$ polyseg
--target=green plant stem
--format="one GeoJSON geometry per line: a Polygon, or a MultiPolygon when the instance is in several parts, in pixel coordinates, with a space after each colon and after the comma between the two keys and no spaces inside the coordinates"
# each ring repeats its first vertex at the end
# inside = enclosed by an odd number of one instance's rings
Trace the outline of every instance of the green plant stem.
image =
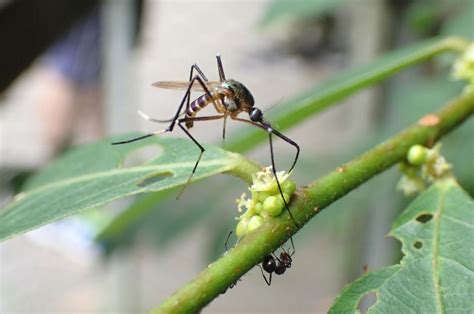
{"type": "MultiPolygon", "coordinates": [[[[293,197],[291,204],[291,211],[301,227],[323,209],[374,176],[402,160],[411,146],[416,144],[431,145],[438,139],[460,124],[474,113],[474,92],[470,92],[451,102],[435,115],[428,115],[428,119],[422,119],[417,123],[357,158],[339,167],[334,171],[303,189],[299,189],[293,197]]],[[[264,256],[273,251],[289,239],[297,230],[287,213],[266,222],[258,229],[244,237],[237,245],[218,260],[210,265],[192,281],[178,291],[158,307],[151,313],[190,313],[197,312],[220,294],[225,292],[227,288],[244,274],[261,261],[264,256]]],[[[253,171],[253,167],[246,165],[242,172],[253,171]]]]}

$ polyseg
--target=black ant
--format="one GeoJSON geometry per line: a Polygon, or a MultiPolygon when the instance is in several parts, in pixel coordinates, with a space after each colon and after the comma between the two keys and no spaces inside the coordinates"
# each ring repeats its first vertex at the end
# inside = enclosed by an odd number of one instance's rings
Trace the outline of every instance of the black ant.
{"type": "MultiPolygon", "coordinates": [[[[292,257],[295,253],[294,248],[292,254],[288,253],[283,247],[279,258],[273,253],[266,255],[263,259],[262,263],[258,265],[262,273],[262,275],[267,285],[270,286],[272,281],[272,274],[281,275],[285,273],[286,269],[291,268],[292,261],[292,257]],[[268,280],[265,275],[264,271],[269,274],[268,280]]],[[[291,238],[291,242],[293,242],[291,238]]]]}
{"type": "MultiPolygon", "coordinates": [[[[282,251],[279,258],[272,253],[265,256],[261,264],[262,265],[258,264],[264,279],[268,286],[271,286],[272,276],[273,272],[278,275],[285,273],[286,269],[291,268],[292,261],[292,257],[295,253],[294,245],[292,237],[290,237],[290,241],[292,246],[292,253],[287,252],[282,246],[282,251]],[[269,274],[269,278],[266,277],[264,271],[269,274]]],[[[227,244],[233,232],[234,231],[230,231],[228,235],[224,244],[225,250],[227,254],[228,248],[227,244]]],[[[237,282],[242,279],[237,280],[228,287],[231,289],[236,286],[237,282]]]]}

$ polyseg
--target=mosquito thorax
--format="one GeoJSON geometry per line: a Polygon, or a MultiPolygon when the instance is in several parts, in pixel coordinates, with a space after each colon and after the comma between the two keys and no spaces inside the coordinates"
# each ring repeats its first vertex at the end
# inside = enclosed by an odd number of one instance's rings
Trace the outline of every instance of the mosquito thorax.
{"type": "Polygon", "coordinates": [[[232,96],[227,97],[223,100],[227,110],[232,111],[239,111],[243,110],[246,111],[250,111],[254,104],[254,99],[252,95],[248,89],[241,83],[237,81],[231,79],[223,82],[221,86],[230,91],[232,96]]]}

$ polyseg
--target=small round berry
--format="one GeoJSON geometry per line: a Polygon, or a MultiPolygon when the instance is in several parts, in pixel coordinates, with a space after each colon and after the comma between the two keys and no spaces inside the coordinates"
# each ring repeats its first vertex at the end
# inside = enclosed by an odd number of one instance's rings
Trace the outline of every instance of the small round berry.
{"type": "Polygon", "coordinates": [[[420,145],[413,145],[409,150],[407,154],[407,159],[410,164],[415,166],[419,166],[426,162],[427,158],[428,150],[427,148],[420,145]]]}
{"type": "Polygon", "coordinates": [[[279,195],[280,199],[282,199],[282,202],[284,197],[285,202],[288,204],[290,200],[291,196],[288,194],[284,192],[282,193],[283,197],[283,199],[281,195],[279,195]]]}
{"type": "Polygon", "coordinates": [[[255,205],[254,209],[256,214],[260,215],[263,209],[263,204],[261,202],[257,202],[255,205]]]}
{"type": "Polygon", "coordinates": [[[245,235],[248,231],[249,218],[242,218],[238,223],[236,227],[236,234],[239,238],[245,235]]]}
{"type": "Polygon", "coordinates": [[[248,223],[248,231],[246,232],[250,232],[256,229],[262,225],[264,220],[263,219],[263,218],[258,215],[254,215],[256,216],[251,217],[248,223]]]}
{"type": "Polygon", "coordinates": [[[296,185],[293,181],[289,180],[285,180],[281,185],[282,191],[288,194],[288,195],[292,195],[295,191],[296,189],[296,185]]]}
{"type": "Polygon", "coordinates": [[[277,216],[282,212],[284,205],[284,204],[280,196],[271,196],[267,198],[266,198],[263,204],[263,210],[269,214],[271,216],[277,216]]]}
{"type": "Polygon", "coordinates": [[[263,203],[267,197],[268,198],[270,195],[271,197],[271,194],[267,192],[261,192],[257,193],[259,194],[258,200],[263,203]]]}

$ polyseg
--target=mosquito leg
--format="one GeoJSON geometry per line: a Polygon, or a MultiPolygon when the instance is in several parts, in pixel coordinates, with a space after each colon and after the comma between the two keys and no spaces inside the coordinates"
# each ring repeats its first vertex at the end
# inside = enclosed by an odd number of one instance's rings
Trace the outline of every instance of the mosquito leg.
{"type": "Polygon", "coordinates": [[[137,141],[153,136],[167,131],[165,130],[161,130],[159,131],[158,131],[148,134],[135,138],[128,140],[116,142],[111,143],[111,145],[116,145],[125,144],[137,141]]]}
{"type": "Polygon", "coordinates": [[[260,268],[262,275],[267,285],[269,286],[271,285],[272,277],[272,273],[269,273],[269,277],[267,280],[267,277],[266,277],[263,269],[261,265],[260,264],[256,265],[260,268]]]}
{"type": "Polygon", "coordinates": [[[190,72],[189,81],[191,81],[193,77],[193,70],[196,70],[201,77],[204,81],[208,81],[207,77],[205,75],[202,71],[197,64],[198,63],[194,63],[191,67],[190,72]]]}
{"type": "Polygon", "coordinates": [[[168,128],[170,132],[173,130],[175,125],[178,120],[181,111],[184,105],[186,104],[186,111],[189,107],[189,99],[191,91],[193,85],[196,81],[204,88],[206,92],[210,94],[203,80],[199,75],[195,75],[191,80],[189,85],[178,109],[173,120],[168,128]]]}
{"type": "Polygon", "coordinates": [[[224,82],[226,80],[224,72],[222,63],[220,54],[217,54],[216,56],[218,68],[219,76],[221,82],[224,82]]]}
{"type": "Polygon", "coordinates": [[[223,130],[222,138],[223,140],[223,148],[225,148],[225,144],[226,130],[226,126],[227,116],[224,117],[223,130]]]}
{"type": "Polygon", "coordinates": [[[277,130],[271,127],[271,125],[267,122],[260,122],[263,124],[259,124],[255,122],[248,120],[236,117],[231,116],[231,118],[237,121],[241,121],[263,129],[270,133],[272,133],[279,137],[286,142],[296,148],[296,154],[293,162],[288,172],[291,172],[296,164],[297,161],[300,153],[300,148],[298,144],[277,130]]]}
{"type": "Polygon", "coordinates": [[[187,181],[179,193],[176,199],[179,199],[182,194],[187,186],[190,182],[191,179],[194,174],[201,159],[202,155],[205,151],[204,147],[194,138],[184,126],[182,126],[181,122],[182,121],[178,122],[178,126],[182,129],[193,142],[199,147],[200,151],[198,158],[193,168],[192,172],[187,181]]]}
{"type": "MultiPolygon", "coordinates": [[[[191,67],[190,72],[189,79],[190,83],[193,79],[193,72],[195,69],[198,73],[197,77],[199,77],[204,81],[208,81],[207,77],[205,75],[198,65],[196,64],[198,63],[194,63],[191,67]]],[[[186,110],[188,110],[190,103],[191,92],[190,92],[185,96],[187,96],[186,103],[186,110]]],[[[208,92],[207,89],[206,92],[208,92]]]]}
{"type": "Polygon", "coordinates": [[[194,117],[189,117],[183,118],[178,120],[178,125],[193,142],[199,147],[200,151],[198,158],[189,177],[187,181],[179,193],[177,197],[178,200],[190,182],[195,172],[203,154],[205,151],[204,147],[197,141],[181,123],[189,121],[202,121],[215,120],[220,119],[226,117],[223,115],[220,115],[216,116],[194,117]]]}
{"type": "Polygon", "coordinates": [[[275,164],[273,147],[272,134],[272,130],[274,130],[270,128],[266,130],[269,132],[269,138],[270,150],[272,167],[272,171],[274,175],[275,179],[277,183],[278,189],[284,203],[285,207],[287,210],[292,220],[298,229],[299,227],[298,223],[295,220],[285,198],[284,198],[280,183],[278,178],[277,175],[275,164]]]}
{"type": "MultiPolygon", "coordinates": [[[[137,113],[144,119],[152,122],[161,123],[168,123],[173,121],[173,118],[169,119],[163,120],[152,118],[142,111],[140,110],[138,110],[137,113]]],[[[180,113],[179,117],[182,117],[185,113],[186,112],[181,112],[183,113],[180,113]]]]}
{"type": "Polygon", "coordinates": [[[186,104],[186,111],[189,107],[191,90],[194,83],[197,81],[205,91],[205,92],[211,96],[212,96],[204,82],[208,80],[197,64],[193,64],[191,67],[190,74],[190,83],[182,100],[177,112],[176,113],[169,127],[168,128],[170,132],[174,129],[174,126],[180,115],[180,113],[183,108],[184,104],[186,104]],[[197,70],[198,74],[193,76],[193,70],[197,70]]]}
{"type": "MultiPolygon", "coordinates": [[[[138,113],[140,116],[146,120],[158,123],[168,123],[173,121],[174,117],[170,119],[160,119],[152,118],[140,110],[139,109],[138,113]]],[[[193,78],[193,72],[195,69],[198,73],[198,74],[204,81],[208,81],[207,77],[205,75],[196,63],[191,66],[190,70],[189,81],[191,82],[193,78]]],[[[187,95],[186,93],[186,107],[184,108],[188,109],[189,108],[190,98],[190,94],[192,93],[188,93],[187,95]]],[[[179,114],[179,118],[180,117],[186,113],[187,112],[182,112],[179,114]]]]}
{"type": "Polygon", "coordinates": [[[279,137],[283,140],[296,148],[296,154],[293,162],[288,172],[291,172],[296,164],[297,161],[300,153],[300,148],[298,144],[283,134],[277,130],[273,129],[268,123],[263,123],[267,130],[271,130],[271,134],[272,133],[279,137]]]}
{"type": "Polygon", "coordinates": [[[285,206],[290,216],[297,228],[299,228],[299,224],[295,220],[290,209],[289,208],[287,203],[283,196],[283,194],[280,183],[277,177],[276,172],[274,157],[273,148],[272,137],[272,133],[278,136],[290,144],[297,148],[297,154],[292,166],[290,170],[291,171],[296,163],[299,153],[299,147],[296,143],[285,136],[279,132],[275,130],[267,123],[261,123],[264,125],[261,125],[255,122],[233,116],[231,116],[232,119],[243,122],[248,123],[259,128],[263,129],[268,132],[269,136],[269,140],[271,157],[272,167],[272,171],[275,177],[279,191],[285,206]]]}
{"type": "Polygon", "coordinates": [[[189,106],[189,100],[191,89],[194,83],[198,81],[201,86],[210,94],[201,77],[196,75],[191,79],[190,83],[174,117],[170,119],[171,123],[166,129],[147,134],[139,137],[128,140],[111,143],[113,145],[125,144],[133,142],[156,135],[161,133],[168,132],[172,132],[176,123],[180,117],[183,107],[186,102],[186,110],[189,106]]]}

